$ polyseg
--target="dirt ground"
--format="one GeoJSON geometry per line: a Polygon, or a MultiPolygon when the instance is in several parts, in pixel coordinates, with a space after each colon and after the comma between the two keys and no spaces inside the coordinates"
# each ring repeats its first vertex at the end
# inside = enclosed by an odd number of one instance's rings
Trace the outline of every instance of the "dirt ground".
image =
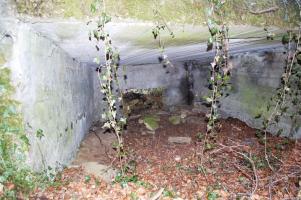
{"type": "Polygon", "coordinates": [[[114,136],[110,133],[105,133],[98,127],[94,128],[83,142],[73,166],[65,169],[57,179],[57,184],[44,190],[38,190],[33,194],[32,199],[127,199],[131,200],[140,199],[152,199],[157,195],[159,199],[206,199],[210,200],[221,199],[293,199],[298,199],[301,195],[301,142],[284,138],[268,135],[267,153],[269,163],[265,157],[264,140],[257,130],[249,127],[244,123],[236,119],[224,119],[220,121],[220,131],[216,136],[208,138],[208,142],[204,145],[206,125],[204,114],[198,110],[187,107],[175,109],[171,112],[160,111],[156,110],[148,111],[160,117],[159,127],[154,134],[148,132],[144,124],[138,121],[145,113],[130,117],[127,130],[124,134],[125,147],[128,153],[126,162],[129,170],[128,180],[121,183],[106,183],[99,178],[85,173],[81,166],[83,162],[96,162],[117,167],[118,163],[114,158],[114,151],[111,146],[114,141],[114,136]],[[173,136],[190,137],[193,141],[189,144],[174,144],[168,142],[168,138],[173,136]],[[172,115],[179,115],[184,112],[186,118],[178,125],[172,124],[168,118],[172,115]]]}

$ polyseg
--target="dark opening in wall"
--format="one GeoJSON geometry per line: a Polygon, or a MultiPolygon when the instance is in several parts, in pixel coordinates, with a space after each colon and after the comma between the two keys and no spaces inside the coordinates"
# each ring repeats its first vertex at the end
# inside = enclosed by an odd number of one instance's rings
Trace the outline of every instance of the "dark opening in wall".
{"type": "Polygon", "coordinates": [[[128,116],[147,112],[147,110],[152,109],[162,109],[163,107],[163,92],[164,88],[155,88],[151,89],[134,89],[126,90],[123,94],[123,111],[126,116],[128,116]]]}

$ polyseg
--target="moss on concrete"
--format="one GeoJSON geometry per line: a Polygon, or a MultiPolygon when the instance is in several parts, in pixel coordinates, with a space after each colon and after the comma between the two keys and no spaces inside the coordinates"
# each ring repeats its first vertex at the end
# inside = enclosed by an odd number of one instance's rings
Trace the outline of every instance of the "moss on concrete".
{"type": "Polygon", "coordinates": [[[5,55],[4,57],[3,53],[0,52],[0,66],[4,65],[6,62],[5,55]]]}
{"type": "MultiPolygon", "coordinates": [[[[204,10],[207,6],[207,1],[193,1],[171,0],[156,1],[144,0],[106,0],[106,11],[115,17],[128,18],[149,21],[154,21],[154,17],[153,10],[155,9],[159,11],[166,21],[182,24],[183,23],[194,24],[198,25],[203,23],[206,19],[205,18],[204,10]]],[[[227,1],[225,8],[226,18],[235,24],[242,24],[263,25],[267,24],[281,26],[287,26],[288,23],[295,23],[298,16],[296,6],[292,5],[288,8],[289,17],[287,21],[285,18],[285,7],[279,2],[280,10],[271,15],[271,13],[260,15],[254,15],[247,11],[246,10],[245,1],[241,0],[233,0],[231,1],[227,1]]],[[[37,8],[31,3],[27,3],[21,0],[17,0],[17,7],[19,12],[32,15],[44,16],[84,18],[91,15],[90,12],[90,5],[93,0],[85,0],[87,1],[77,0],[49,1],[45,1],[37,8]]],[[[258,9],[263,9],[271,6],[266,2],[257,0],[256,3],[258,9]]]]}
{"type": "MultiPolygon", "coordinates": [[[[209,34],[207,31],[197,32],[192,32],[185,30],[184,31],[180,30],[175,30],[174,34],[176,34],[174,38],[171,37],[168,32],[166,32],[162,33],[161,38],[164,43],[165,48],[166,47],[170,47],[175,46],[185,45],[207,41],[209,34]]],[[[134,45],[139,46],[141,46],[147,48],[154,48],[158,47],[158,41],[154,40],[153,36],[150,29],[150,31],[137,37],[134,42],[134,45]]]]}
{"type": "Polygon", "coordinates": [[[239,85],[240,99],[239,99],[241,104],[246,111],[253,117],[255,117],[259,115],[259,114],[263,114],[264,117],[268,114],[266,110],[268,103],[270,99],[273,94],[274,89],[266,86],[263,86],[257,85],[251,82],[248,78],[248,77],[240,75],[239,77],[238,75],[238,80],[237,85],[239,85]]]}

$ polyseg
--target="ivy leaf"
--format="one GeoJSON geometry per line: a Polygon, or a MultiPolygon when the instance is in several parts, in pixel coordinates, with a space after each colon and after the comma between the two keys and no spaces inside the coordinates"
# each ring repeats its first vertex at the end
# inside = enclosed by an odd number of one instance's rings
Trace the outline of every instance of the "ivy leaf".
{"type": "Polygon", "coordinates": [[[205,101],[206,100],[209,104],[210,103],[214,100],[210,97],[206,97],[205,101]]]}
{"type": "Polygon", "coordinates": [[[208,197],[207,195],[208,200],[214,200],[218,199],[219,195],[215,192],[209,192],[208,197]]]}
{"type": "Polygon", "coordinates": [[[218,32],[219,31],[217,27],[215,26],[210,27],[209,29],[211,36],[215,36],[218,32]]]}
{"type": "Polygon", "coordinates": [[[111,22],[111,17],[106,14],[107,13],[102,13],[101,20],[101,21],[103,25],[108,23],[111,22]]]}
{"type": "Polygon", "coordinates": [[[38,129],[36,133],[36,137],[40,139],[41,141],[41,138],[45,136],[43,133],[43,130],[42,129],[38,129]]]}
{"type": "Polygon", "coordinates": [[[263,114],[259,113],[257,115],[256,114],[254,118],[257,119],[261,118],[262,115],[263,114]]]}
{"type": "Polygon", "coordinates": [[[99,65],[100,63],[100,59],[97,57],[95,57],[93,61],[95,63],[99,65]]]}
{"type": "Polygon", "coordinates": [[[30,146],[30,144],[29,140],[26,135],[21,135],[20,137],[21,141],[23,141],[26,146],[30,146]]]}
{"type": "Polygon", "coordinates": [[[159,34],[159,30],[155,28],[152,30],[152,32],[153,36],[155,40],[156,40],[159,34]]]}
{"type": "Polygon", "coordinates": [[[91,177],[87,175],[86,177],[85,175],[85,183],[89,183],[91,179],[91,177]]]}
{"type": "Polygon", "coordinates": [[[95,13],[97,9],[96,10],[96,6],[93,2],[90,6],[90,11],[93,13],[95,13]]]}
{"type": "Polygon", "coordinates": [[[111,126],[109,122],[105,122],[103,126],[101,127],[104,128],[111,128],[111,126]]]}
{"type": "Polygon", "coordinates": [[[210,37],[207,42],[207,51],[211,51],[213,48],[213,39],[214,38],[210,37]]]}
{"type": "Polygon", "coordinates": [[[283,35],[282,39],[282,43],[283,45],[288,44],[290,39],[288,34],[284,34],[286,35],[283,35]]]}

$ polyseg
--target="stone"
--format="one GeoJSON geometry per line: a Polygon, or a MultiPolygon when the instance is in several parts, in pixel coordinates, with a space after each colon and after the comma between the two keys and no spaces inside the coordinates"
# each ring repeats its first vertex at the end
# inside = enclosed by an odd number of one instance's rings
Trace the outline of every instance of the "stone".
{"type": "Polygon", "coordinates": [[[81,164],[83,168],[85,173],[93,175],[100,178],[106,182],[111,184],[117,174],[118,172],[117,170],[105,165],[100,164],[96,162],[87,162],[81,164]]]}
{"type": "Polygon", "coordinates": [[[181,122],[181,116],[175,115],[168,118],[168,119],[171,124],[176,125],[180,124],[181,122]]]}
{"type": "Polygon", "coordinates": [[[191,137],[169,137],[168,140],[169,143],[178,144],[190,144],[191,142],[191,137]]]}
{"type": "Polygon", "coordinates": [[[155,114],[160,115],[169,115],[169,112],[162,110],[160,110],[155,114]]]}
{"type": "Polygon", "coordinates": [[[176,162],[180,162],[181,161],[181,157],[177,155],[176,155],[174,159],[176,162]]]}
{"type": "Polygon", "coordinates": [[[154,131],[159,128],[159,123],[158,123],[160,120],[161,119],[156,116],[145,116],[143,119],[143,123],[145,124],[146,128],[152,131],[154,131]]]}
{"type": "Polygon", "coordinates": [[[184,110],[182,110],[180,115],[181,119],[184,119],[188,116],[189,112],[190,111],[184,110]]]}

